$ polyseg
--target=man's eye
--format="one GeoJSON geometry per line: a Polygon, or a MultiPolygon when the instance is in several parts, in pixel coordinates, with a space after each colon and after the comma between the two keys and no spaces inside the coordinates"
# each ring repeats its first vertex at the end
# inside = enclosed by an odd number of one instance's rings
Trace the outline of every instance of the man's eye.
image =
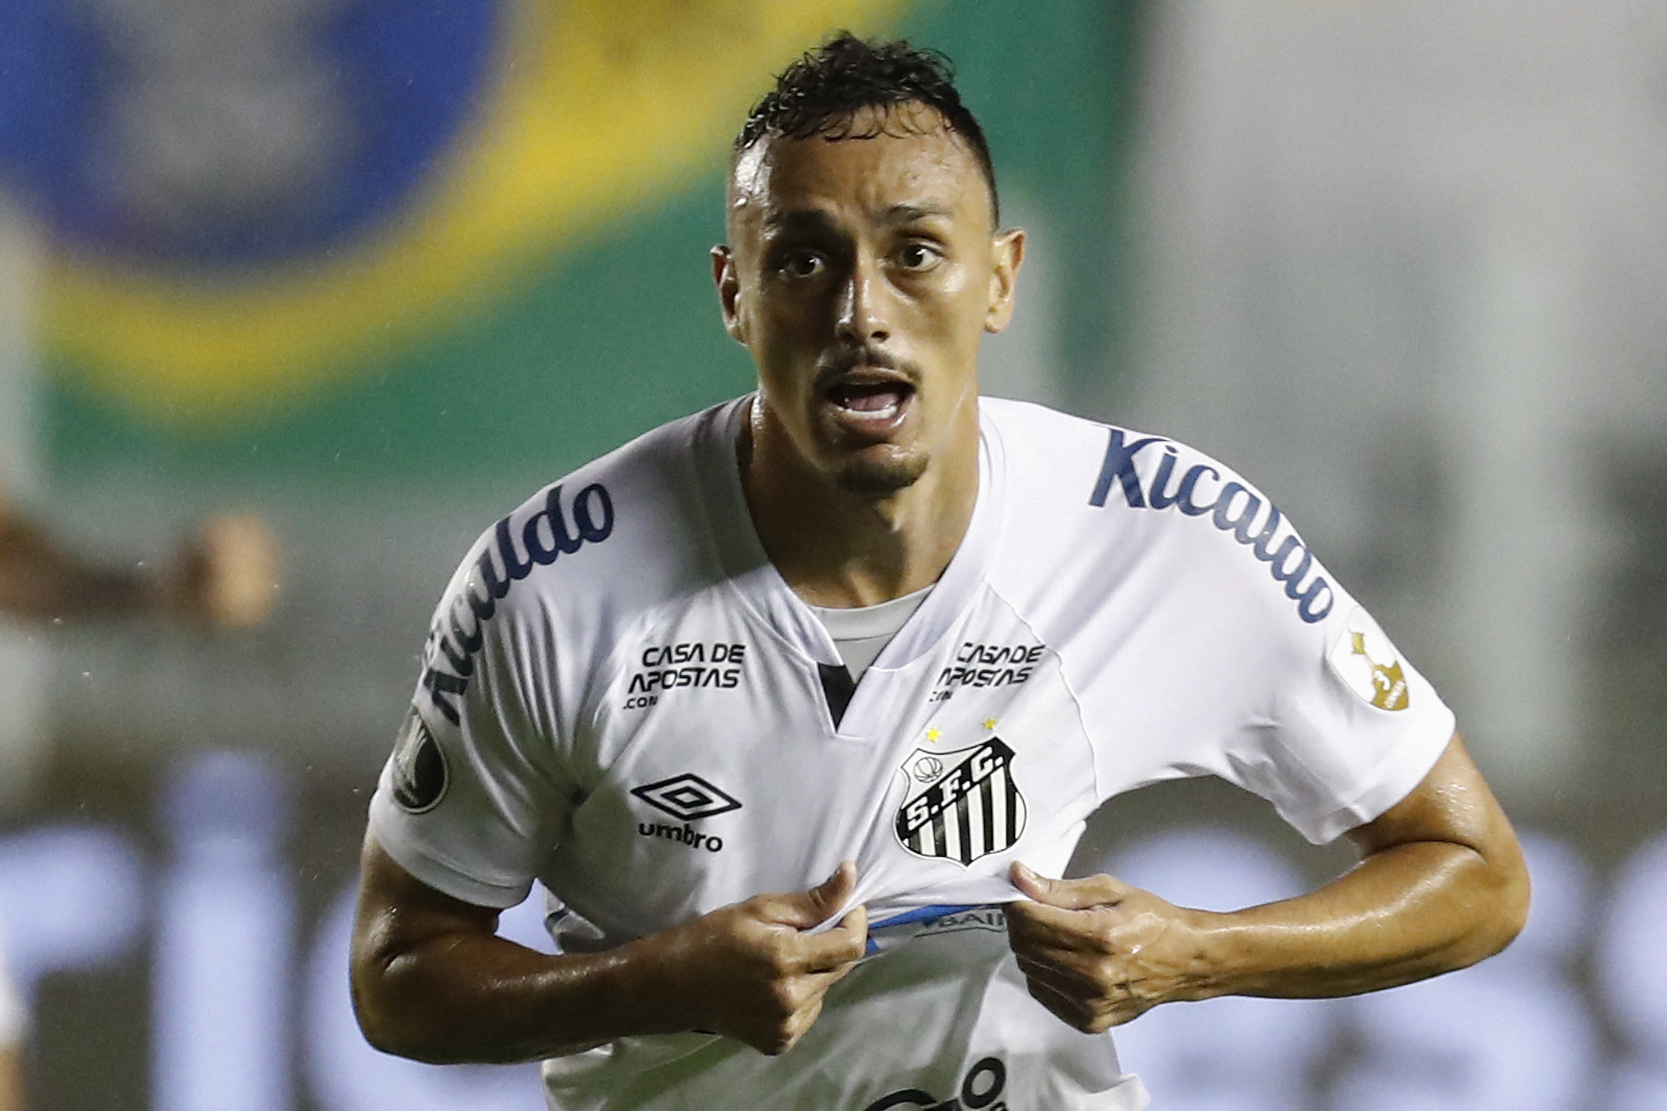
{"type": "Polygon", "coordinates": [[[936,263],[940,257],[938,253],[926,244],[912,243],[903,247],[898,256],[904,268],[908,270],[923,270],[928,269],[936,263]]]}
{"type": "Polygon", "coordinates": [[[824,266],[824,262],[820,255],[813,252],[802,251],[789,254],[784,261],[783,270],[791,276],[803,278],[813,276],[821,272],[824,266]]]}

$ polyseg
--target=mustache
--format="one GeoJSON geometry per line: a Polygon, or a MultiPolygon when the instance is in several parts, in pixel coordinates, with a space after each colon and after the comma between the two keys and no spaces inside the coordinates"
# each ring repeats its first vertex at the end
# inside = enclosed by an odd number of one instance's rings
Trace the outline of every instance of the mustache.
{"type": "Polygon", "coordinates": [[[918,385],[919,371],[911,362],[896,357],[882,348],[869,344],[863,344],[841,348],[831,356],[822,360],[822,367],[817,376],[818,388],[825,388],[844,375],[861,366],[894,371],[904,376],[911,385],[918,385]]]}

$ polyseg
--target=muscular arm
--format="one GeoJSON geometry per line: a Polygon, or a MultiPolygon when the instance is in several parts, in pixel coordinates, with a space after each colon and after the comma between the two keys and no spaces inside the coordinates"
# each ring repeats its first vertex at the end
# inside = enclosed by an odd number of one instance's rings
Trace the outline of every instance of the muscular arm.
{"type": "Polygon", "coordinates": [[[498,912],[456,900],[413,878],[367,835],[351,962],[354,1003],[362,1028],[372,1044],[388,1052],[435,1063],[524,1061],[576,1051],[620,1036],[706,1030],[732,1036],[768,1054],[784,1052],[815,1022],[826,990],[850,970],[866,944],[866,917],[859,907],[833,929],[815,936],[803,933],[837,911],[855,887],[855,868],[846,863],[820,888],[786,895],[762,895],[603,953],[546,956],[494,935],[498,912]]]}
{"type": "Polygon", "coordinates": [[[1016,868],[1015,881],[1033,900],[1009,905],[1008,922],[1013,949],[1037,999],[1071,1025],[1094,1032],[1128,1021],[1159,1003],[1231,994],[1293,998],[1347,995],[1390,987],[1469,965],[1503,949],[1523,926],[1528,906],[1528,875],[1513,830],[1456,735],[1427,777],[1410,795],[1378,818],[1348,834],[1364,855],[1353,870],[1309,894],[1226,914],[1180,908],[1105,875],[1072,881],[1049,881],[1016,868]]]}

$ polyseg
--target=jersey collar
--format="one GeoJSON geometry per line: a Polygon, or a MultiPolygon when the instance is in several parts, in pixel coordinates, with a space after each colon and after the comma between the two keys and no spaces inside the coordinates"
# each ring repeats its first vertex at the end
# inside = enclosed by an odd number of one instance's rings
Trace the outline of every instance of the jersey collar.
{"type": "MultiPolygon", "coordinates": [[[[747,509],[735,447],[751,400],[751,394],[708,410],[696,434],[695,447],[710,540],[729,588],[793,649],[811,662],[837,666],[841,661],[830,634],[809,606],[794,593],[768,558],[747,509]]],[[[875,661],[848,711],[841,732],[858,736],[864,710],[866,680],[875,674],[905,668],[939,644],[959,622],[981,590],[1002,527],[1005,469],[999,436],[981,406],[978,490],[973,514],[959,548],[925,602],[875,661]]]]}

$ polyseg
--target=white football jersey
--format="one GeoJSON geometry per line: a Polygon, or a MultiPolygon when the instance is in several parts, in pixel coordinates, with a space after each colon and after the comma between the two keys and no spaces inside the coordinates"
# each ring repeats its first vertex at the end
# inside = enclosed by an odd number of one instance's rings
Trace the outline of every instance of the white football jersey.
{"type": "Polygon", "coordinates": [[[1140,1082],[1120,1071],[1110,1037],[1077,1034],[1031,1000],[1009,954],[997,904],[1019,897],[1004,876],[1013,860],[1059,876],[1092,810],[1143,783],[1213,774],[1264,796],[1306,837],[1320,843],[1379,815],[1417,785],[1453,735],[1453,716],[1262,494],[1221,464],[1176,443],[1010,401],[982,400],[980,489],[969,531],[943,577],[854,688],[826,629],[768,562],[746,509],[734,448],[748,402],[744,398],[659,428],[552,485],[486,533],[463,563],[434,616],[415,704],[371,805],[371,828],[392,856],[418,879],[472,904],[510,907],[539,879],[562,903],[557,933],[568,948],[614,946],[760,893],[805,890],[853,859],[873,928],[870,959],[831,991],[817,1027],[779,1059],[706,1034],[632,1038],[545,1066],[557,1108],[810,1107],[859,1111],[951,1105],[1024,1110],[1143,1107],[1140,1082]]]}

